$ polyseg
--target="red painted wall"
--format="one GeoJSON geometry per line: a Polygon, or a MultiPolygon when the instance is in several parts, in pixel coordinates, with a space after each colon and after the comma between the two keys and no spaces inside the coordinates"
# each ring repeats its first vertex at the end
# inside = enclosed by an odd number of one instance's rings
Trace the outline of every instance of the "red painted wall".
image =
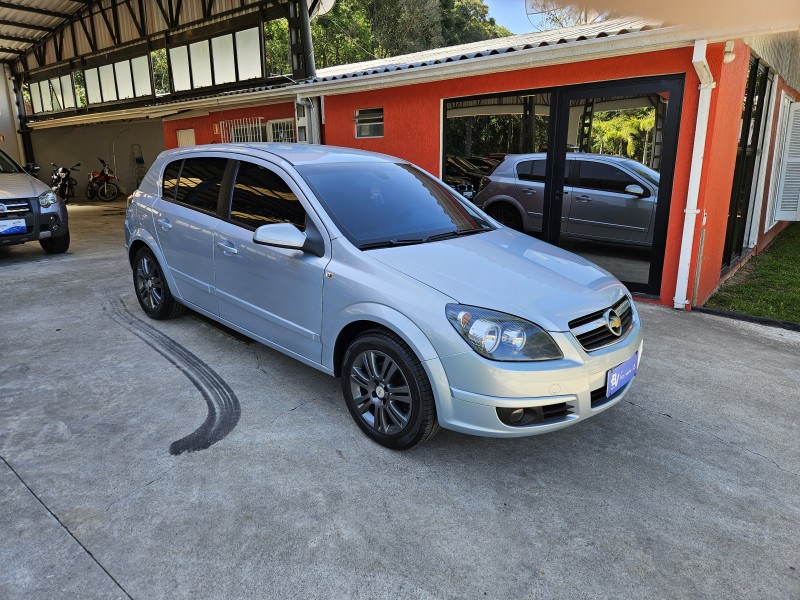
{"type": "Polygon", "coordinates": [[[220,120],[227,120],[251,117],[263,117],[265,121],[269,120],[294,118],[294,102],[256,106],[239,109],[215,111],[207,115],[192,118],[163,121],[165,148],[169,149],[177,147],[177,136],[176,131],[182,129],[195,129],[195,140],[197,144],[221,143],[220,133],[214,133],[214,126],[219,124],[220,120]]]}
{"type": "MultiPolygon", "coordinates": [[[[325,143],[382,152],[409,160],[438,175],[440,171],[442,99],[463,96],[668,74],[685,73],[686,77],[661,290],[661,302],[670,306],[673,302],[692,154],[700,83],[691,64],[692,47],[637,55],[522,70],[364,92],[325,97],[325,143]],[[384,107],[385,136],[377,139],[355,139],[353,118],[356,109],[384,107]]],[[[729,65],[722,65],[723,44],[709,46],[708,59],[718,85],[712,96],[712,112],[706,147],[712,150],[712,163],[706,166],[699,206],[708,212],[706,240],[699,297],[703,297],[718,282],[725,226],[732,182],[736,144],[749,50],[740,42],[736,48],[737,59],[729,65]]],[[[689,298],[693,291],[695,259],[689,284],[689,298]]],[[[695,253],[700,238],[695,236],[695,253]]],[[[701,217],[697,222],[697,231],[702,225],[701,217]]]]}

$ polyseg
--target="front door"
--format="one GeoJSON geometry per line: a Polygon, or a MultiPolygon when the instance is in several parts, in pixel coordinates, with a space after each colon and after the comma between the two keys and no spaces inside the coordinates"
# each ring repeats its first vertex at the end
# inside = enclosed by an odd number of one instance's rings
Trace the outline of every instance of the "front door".
{"type": "Polygon", "coordinates": [[[154,228],[163,254],[181,299],[189,304],[217,314],[217,301],[213,291],[214,285],[214,229],[220,221],[216,215],[219,196],[228,159],[220,157],[201,157],[175,161],[166,167],[162,185],[162,196],[154,205],[154,228]]]}
{"type": "Polygon", "coordinates": [[[290,222],[302,230],[316,226],[299,199],[301,193],[286,174],[270,166],[243,161],[239,164],[232,192],[229,218],[222,220],[215,231],[213,249],[216,268],[216,287],[221,317],[264,340],[316,363],[321,362],[321,318],[324,269],[329,259],[297,250],[267,246],[252,242],[254,231],[263,224],[290,222]]]}

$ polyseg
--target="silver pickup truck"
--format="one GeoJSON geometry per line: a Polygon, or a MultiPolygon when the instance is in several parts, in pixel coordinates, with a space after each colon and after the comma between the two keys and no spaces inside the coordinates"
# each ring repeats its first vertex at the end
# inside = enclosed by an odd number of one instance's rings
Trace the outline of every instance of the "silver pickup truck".
{"type": "Polygon", "coordinates": [[[38,241],[45,252],[51,254],[67,252],[70,242],[67,210],[63,201],[48,186],[31,175],[0,149],[0,247],[10,245],[20,244],[30,241],[38,241]]]}

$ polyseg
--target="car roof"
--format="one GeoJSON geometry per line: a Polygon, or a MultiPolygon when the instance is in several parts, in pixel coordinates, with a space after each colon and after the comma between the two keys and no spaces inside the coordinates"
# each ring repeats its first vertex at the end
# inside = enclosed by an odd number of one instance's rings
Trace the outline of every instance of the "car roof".
{"type": "Polygon", "coordinates": [[[164,159],[183,157],[194,154],[201,154],[211,152],[228,152],[249,155],[255,158],[260,157],[278,157],[295,166],[311,164],[349,163],[360,162],[393,163],[406,163],[401,159],[383,154],[355,149],[324,145],[289,143],[269,143],[248,142],[244,143],[234,143],[210,144],[179,148],[167,151],[162,154],[164,159]]]}

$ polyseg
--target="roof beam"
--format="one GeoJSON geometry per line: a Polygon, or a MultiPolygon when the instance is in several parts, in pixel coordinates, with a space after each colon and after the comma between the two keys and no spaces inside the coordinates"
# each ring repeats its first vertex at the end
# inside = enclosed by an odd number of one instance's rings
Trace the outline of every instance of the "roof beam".
{"type": "Polygon", "coordinates": [[[2,19],[0,19],[0,25],[8,26],[23,29],[27,29],[39,31],[44,32],[50,32],[52,28],[39,25],[24,23],[2,19]]]}
{"type": "Polygon", "coordinates": [[[72,16],[68,13],[59,12],[35,7],[20,5],[5,1],[0,1],[0,8],[15,10],[32,13],[63,19],[72,16]]]}
{"type": "Polygon", "coordinates": [[[17,36],[0,33],[0,39],[8,41],[23,43],[32,43],[38,40],[37,39],[28,37],[17,36]]]}
{"type": "Polygon", "coordinates": [[[20,55],[24,54],[25,51],[19,49],[4,47],[0,47],[0,53],[7,53],[11,54],[20,55]]]}

